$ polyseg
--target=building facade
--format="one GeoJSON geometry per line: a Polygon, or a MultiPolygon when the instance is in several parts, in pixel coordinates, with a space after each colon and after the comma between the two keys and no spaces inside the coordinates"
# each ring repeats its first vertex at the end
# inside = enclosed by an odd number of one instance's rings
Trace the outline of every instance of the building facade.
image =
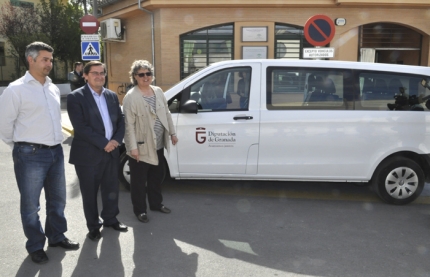
{"type": "Polygon", "coordinates": [[[217,61],[257,57],[276,59],[303,59],[303,48],[314,47],[304,37],[304,26],[308,19],[315,15],[325,15],[334,21],[338,18],[333,39],[325,47],[335,48],[333,60],[378,62],[426,66],[430,66],[430,2],[426,0],[393,1],[385,0],[269,0],[264,1],[246,0],[168,0],[98,0],[99,20],[106,23],[111,19],[118,19],[120,23],[113,23],[117,28],[102,24],[102,36],[104,43],[104,59],[108,68],[108,87],[124,95],[126,86],[130,82],[128,74],[132,62],[137,59],[146,59],[155,65],[156,84],[165,90],[195,71],[217,61]],[[109,30],[116,34],[112,39],[109,30]]]}

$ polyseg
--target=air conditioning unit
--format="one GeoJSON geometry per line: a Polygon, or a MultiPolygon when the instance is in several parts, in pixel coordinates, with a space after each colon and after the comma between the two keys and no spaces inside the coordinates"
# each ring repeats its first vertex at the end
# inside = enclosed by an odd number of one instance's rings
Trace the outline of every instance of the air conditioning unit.
{"type": "Polygon", "coordinates": [[[101,29],[101,34],[102,40],[121,40],[122,38],[122,34],[121,23],[120,19],[111,18],[106,20],[101,21],[100,25],[101,29]]]}

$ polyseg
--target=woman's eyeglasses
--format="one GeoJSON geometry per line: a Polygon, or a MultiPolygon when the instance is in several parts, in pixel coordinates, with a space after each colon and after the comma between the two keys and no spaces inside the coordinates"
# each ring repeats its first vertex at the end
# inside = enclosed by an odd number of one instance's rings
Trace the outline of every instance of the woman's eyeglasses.
{"type": "Polygon", "coordinates": [[[141,73],[135,74],[140,77],[141,77],[141,78],[145,76],[145,75],[149,77],[152,76],[152,72],[147,72],[145,73],[141,73]]]}

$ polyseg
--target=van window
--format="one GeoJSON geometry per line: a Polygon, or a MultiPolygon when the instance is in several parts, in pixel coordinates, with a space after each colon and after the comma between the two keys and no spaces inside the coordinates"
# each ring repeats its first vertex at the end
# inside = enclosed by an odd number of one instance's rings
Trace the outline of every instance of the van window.
{"type": "Polygon", "coordinates": [[[182,95],[183,93],[181,92],[179,93],[170,99],[169,98],[168,105],[169,109],[171,113],[178,113],[180,108],[182,95]]]}
{"type": "Polygon", "coordinates": [[[200,112],[239,110],[247,110],[249,102],[248,103],[250,89],[251,75],[251,67],[241,67],[239,68],[231,68],[219,71],[207,76],[190,86],[190,94],[189,98],[196,101],[200,112]]]}
{"type": "Polygon", "coordinates": [[[346,70],[310,68],[292,68],[288,67],[282,68],[277,68],[269,67],[267,70],[267,109],[271,110],[288,109],[345,109],[346,107],[344,82],[345,78],[351,78],[350,70],[346,70]]]}
{"type": "Polygon", "coordinates": [[[425,96],[430,94],[429,90],[426,90],[421,84],[421,80],[425,77],[421,76],[408,74],[398,74],[383,72],[375,72],[363,71],[358,74],[359,78],[360,93],[359,98],[360,100],[355,109],[386,110],[428,110],[424,104],[424,102],[419,103],[418,98],[425,96]],[[417,98],[417,102],[413,100],[417,98]]]}

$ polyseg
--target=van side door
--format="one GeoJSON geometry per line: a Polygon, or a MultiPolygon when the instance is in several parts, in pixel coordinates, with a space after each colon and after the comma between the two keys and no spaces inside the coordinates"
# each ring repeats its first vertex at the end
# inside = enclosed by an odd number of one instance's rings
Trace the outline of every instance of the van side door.
{"type": "Polygon", "coordinates": [[[260,81],[260,63],[248,63],[243,66],[228,67],[221,69],[215,69],[197,80],[186,86],[182,93],[182,103],[192,100],[198,104],[198,113],[186,113],[180,110],[177,120],[177,134],[181,145],[177,147],[178,168],[180,177],[185,178],[212,176],[218,178],[228,177],[229,174],[234,175],[256,174],[259,134],[260,81]]]}
{"type": "Polygon", "coordinates": [[[261,107],[261,121],[258,174],[261,178],[282,179],[325,180],[337,179],[340,174],[354,175],[354,157],[350,156],[351,146],[348,142],[350,138],[356,136],[356,131],[354,127],[354,119],[349,118],[353,114],[352,97],[354,91],[352,70],[320,67],[286,67],[268,67],[266,71],[266,104],[261,107]]]}

